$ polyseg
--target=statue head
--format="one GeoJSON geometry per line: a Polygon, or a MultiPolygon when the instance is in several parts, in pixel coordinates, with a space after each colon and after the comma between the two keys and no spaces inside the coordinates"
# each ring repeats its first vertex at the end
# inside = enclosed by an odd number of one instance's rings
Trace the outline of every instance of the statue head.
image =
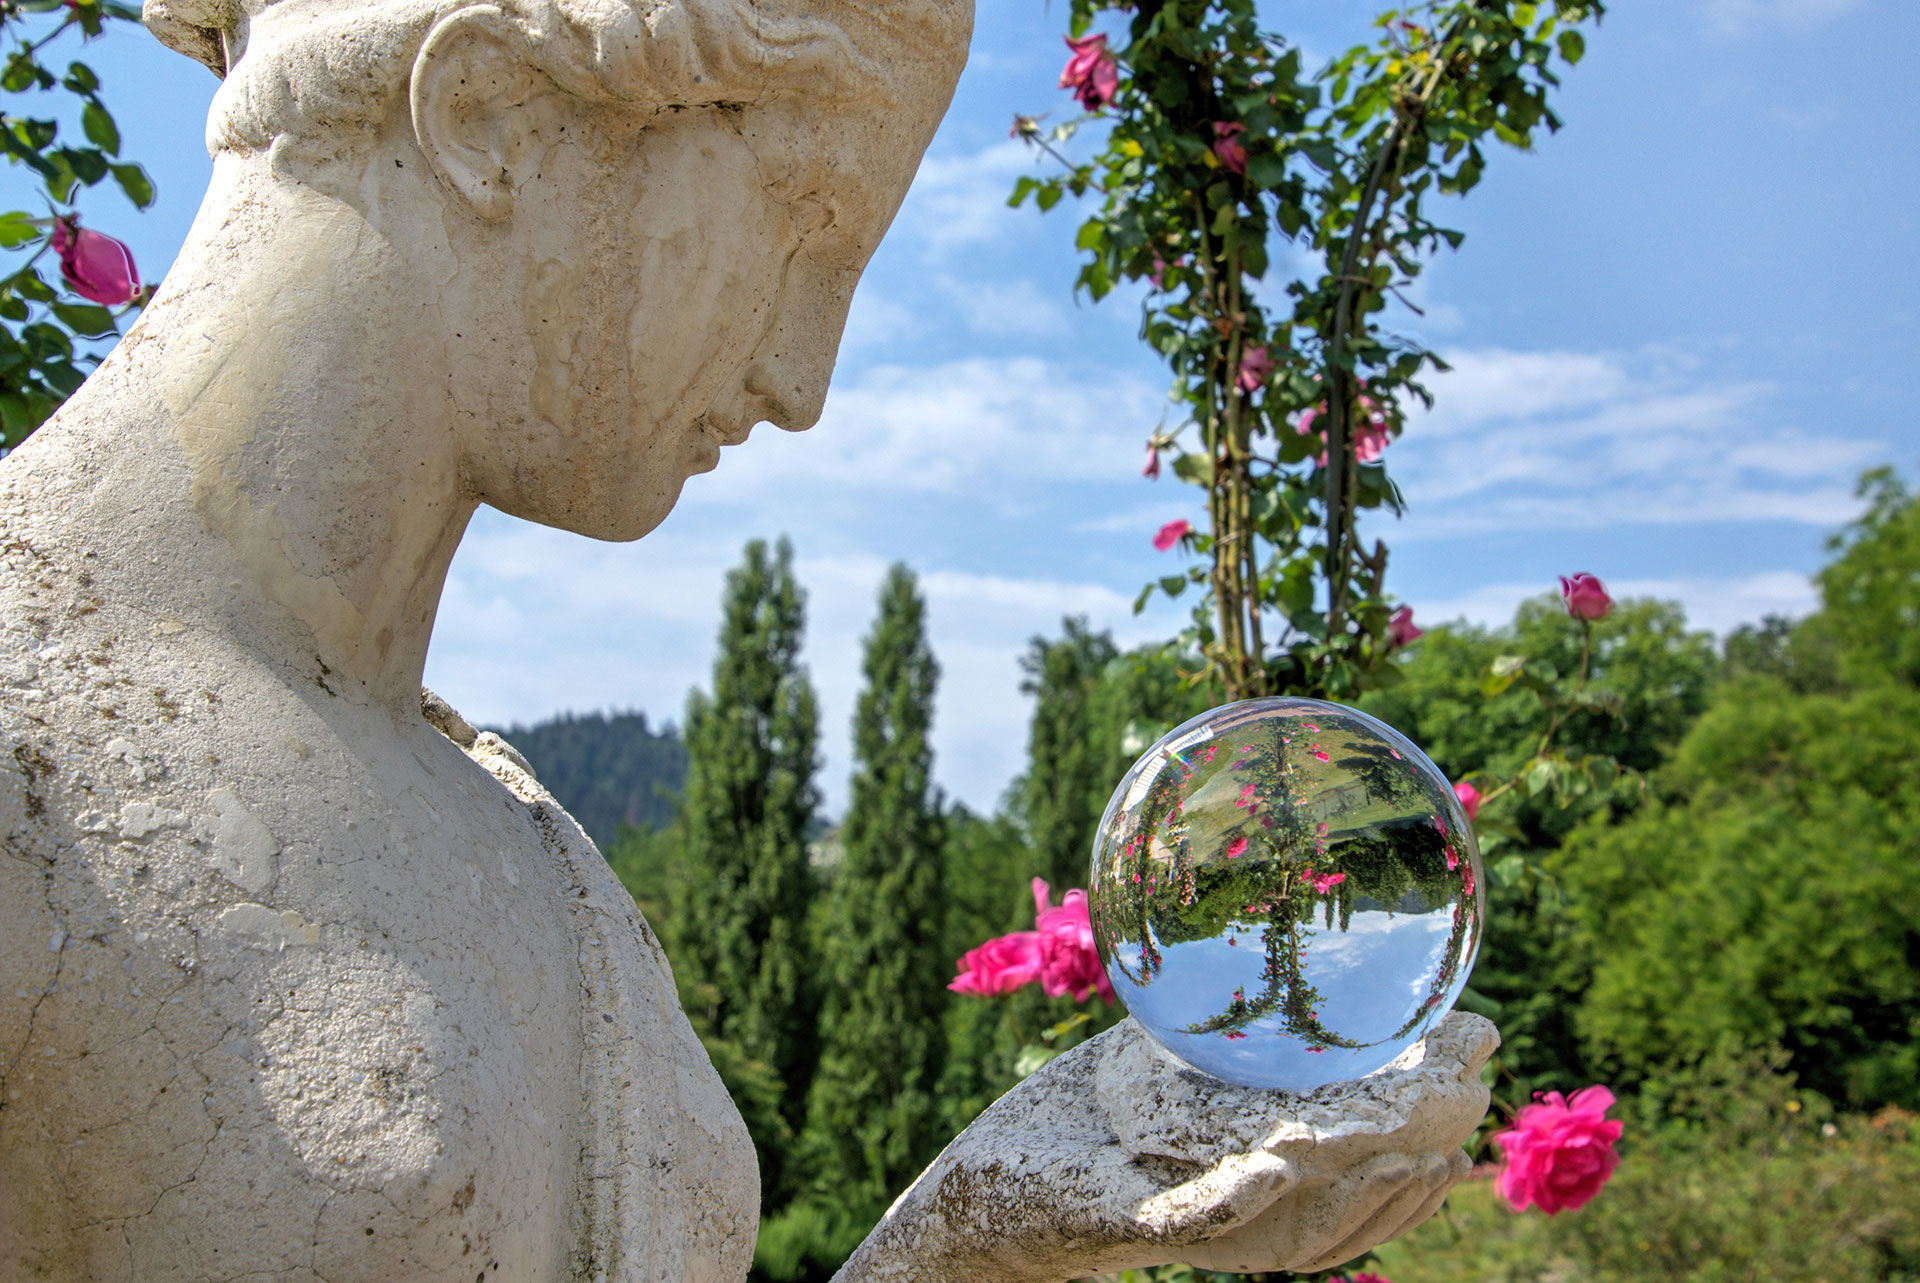
{"type": "MultiPolygon", "coordinates": [[[[352,230],[319,259],[364,256],[371,241],[424,319],[415,329],[421,367],[447,379],[462,474],[474,497],[517,515],[603,538],[637,538],[666,515],[684,482],[761,420],[798,431],[817,420],[855,282],[893,216],[951,94],[970,32],[972,0],[147,0],[145,20],[161,39],[222,75],[207,129],[215,160],[252,166],[279,187],[311,192],[352,230]]],[[[363,299],[337,305],[392,313],[363,299]]]]}

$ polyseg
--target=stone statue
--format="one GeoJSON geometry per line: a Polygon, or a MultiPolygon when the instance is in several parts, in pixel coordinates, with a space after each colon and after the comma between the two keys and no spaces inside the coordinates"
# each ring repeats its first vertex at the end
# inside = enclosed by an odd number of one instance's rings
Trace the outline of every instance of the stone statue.
{"type": "MultiPolygon", "coordinates": [[[[423,660],[447,564],[477,504],[608,540],[639,538],[758,421],[801,430],[817,419],[853,286],[906,189],[963,62],[972,14],[959,0],[148,0],[151,29],[224,77],[207,130],[215,177],[188,244],[145,316],[74,398],[0,470],[0,1279],[427,1283],[741,1279],[751,1258],[759,1185],[745,1128],[677,1005],[666,958],[599,855],[513,750],[419,690],[423,660]]],[[[1428,1213],[1463,1164],[1457,1146],[1482,1114],[1489,1028],[1457,1016],[1398,1070],[1308,1100],[1226,1088],[1180,1072],[1126,1025],[1034,1076],[955,1142],[847,1266],[845,1279],[1060,1279],[1121,1263],[1184,1258],[1243,1267],[1339,1260],[1428,1213]]]]}

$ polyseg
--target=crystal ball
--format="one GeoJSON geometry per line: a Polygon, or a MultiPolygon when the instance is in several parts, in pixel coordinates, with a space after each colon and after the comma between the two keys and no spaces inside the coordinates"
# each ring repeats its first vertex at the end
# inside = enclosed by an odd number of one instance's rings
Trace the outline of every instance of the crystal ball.
{"type": "Polygon", "coordinates": [[[1188,721],[1161,738],[1127,771],[1105,812],[1093,848],[1090,909],[1096,944],[1115,990],[1135,1019],[1168,1050],[1197,1069],[1244,1086],[1306,1091],[1386,1067],[1451,1009],[1469,975],[1483,930],[1482,869],[1473,830],[1445,775],[1409,740],[1379,720],[1351,708],[1303,698],[1266,698],[1229,704],[1188,721]]]}

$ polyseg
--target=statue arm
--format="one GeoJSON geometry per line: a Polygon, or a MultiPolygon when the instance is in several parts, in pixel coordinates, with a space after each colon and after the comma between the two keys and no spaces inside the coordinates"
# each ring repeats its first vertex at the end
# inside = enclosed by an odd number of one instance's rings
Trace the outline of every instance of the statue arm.
{"type": "Polygon", "coordinates": [[[1235,1272],[1326,1269],[1404,1232],[1429,1217],[1470,1166],[1461,1146],[1484,1116],[1489,1095],[1478,1073],[1499,1042],[1492,1025],[1477,1017],[1455,1012],[1389,1070],[1305,1096],[1230,1086],[1181,1066],[1130,1020],[1055,1060],[1000,1099],[955,1140],[899,1200],[836,1277],[836,1283],[962,1279],[1009,1283],[1045,1283],[1175,1261],[1235,1272]]]}

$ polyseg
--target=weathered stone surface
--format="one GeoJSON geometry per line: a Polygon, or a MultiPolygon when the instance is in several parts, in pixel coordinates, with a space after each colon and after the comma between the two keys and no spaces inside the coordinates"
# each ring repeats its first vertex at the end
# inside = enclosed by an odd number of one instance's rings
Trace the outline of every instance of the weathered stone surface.
{"type": "Polygon", "coordinates": [[[0,468],[0,1279],[75,1280],[702,1280],[743,1278],[753,1243],[759,1186],[745,1129],[678,1006],[666,958],[603,860],[511,749],[420,692],[421,669],[447,564],[477,504],[602,538],[636,539],[666,516],[684,483],[762,421],[802,430],[817,417],[854,284],[903,195],[962,63],[972,13],[964,0],[510,0],[155,0],[154,30],[226,76],[207,127],[215,177],[189,241],[143,318],[68,405],[0,468]]]}
{"type": "Polygon", "coordinates": [[[1456,1012],[1386,1071],[1305,1095],[1232,1086],[1188,1068],[1167,1054],[1131,1020],[1053,1061],[989,1108],[907,1191],[840,1276],[841,1283],[896,1279],[986,1279],[1042,1283],[1175,1261],[1228,1271],[1319,1270],[1338,1264],[1428,1218],[1470,1165],[1461,1146],[1484,1116],[1489,1095],[1478,1074],[1499,1043],[1492,1025],[1478,1017],[1456,1012]]]}

